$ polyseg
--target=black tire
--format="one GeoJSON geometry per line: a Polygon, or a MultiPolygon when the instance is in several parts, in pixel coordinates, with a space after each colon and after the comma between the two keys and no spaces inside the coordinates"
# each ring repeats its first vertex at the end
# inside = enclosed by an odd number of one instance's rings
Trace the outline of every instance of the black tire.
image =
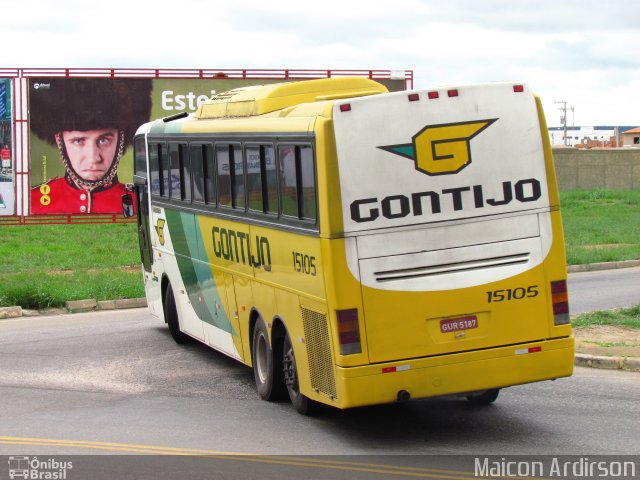
{"type": "Polygon", "coordinates": [[[187,344],[192,342],[192,338],[180,331],[179,321],[174,294],[170,283],[168,285],[165,293],[164,310],[165,318],[169,328],[173,340],[178,344],[187,344]]]}
{"type": "Polygon", "coordinates": [[[491,389],[483,392],[470,395],[466,397],[468,402],[473,405],[481,406],[484,405],[488,405],[494,402],[497,398],[501,389],[491,389]]]}
{"type": "Polygon", "coordinates": [[[261,399],[267,401],[283,400],[286,396],[286,390],[284,386],[284,377],[282,365],[282,355],[277,348],[279,355],[274,355],[274,350],[271,345],[267,328],[262,318],[259,318],[254,327],[252,345],[252,357],[254,376],[257,391],[261,399]]]}
{"type": "Polygon", "coordinates": [[[300,393],[298,379],[295,357],[290,338],[287,332],[284,342],[283,349],[283,360],[285,384],[288,392],[289,397],[293,406],[298,413],[308,416],[313,415],[319,411],[319,404],[300,393]]]}

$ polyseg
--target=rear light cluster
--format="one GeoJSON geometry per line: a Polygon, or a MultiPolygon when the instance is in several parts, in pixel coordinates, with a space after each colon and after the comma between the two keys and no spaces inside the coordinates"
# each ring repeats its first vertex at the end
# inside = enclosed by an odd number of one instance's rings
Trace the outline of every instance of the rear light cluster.
{"type": "Polygon", "coordinates": [[[336,310],[338,327],[340,350],[340,355],[346,355],[362,353],[358,319],[358,309],[348,309],[346,310],[336,310]]]}
{"type": "Polygon", "coordinates": [[[551,288],[554,317],[554,325],[564,325],[570,323],[568,296],[567,283],[565,279],[560,281],[555,281],[551,282],[551,288]]]}

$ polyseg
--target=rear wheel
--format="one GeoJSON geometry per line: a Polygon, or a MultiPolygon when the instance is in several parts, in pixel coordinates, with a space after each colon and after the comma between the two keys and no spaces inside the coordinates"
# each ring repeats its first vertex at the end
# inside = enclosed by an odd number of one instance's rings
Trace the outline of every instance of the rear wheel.
{"type": "Polygon", "coordinates": [[[179,322],[174,294],[170,283],[168,285],[165,293],[164,310],[165,317],[172,337],[177,344],[186,344],[191,342],[192,338],[180,331],[179,322]]]}
{"type": "Polygon", "coordinates": [[[468,402],[473,405],[488,405],[494,402],[497,398],[501,389],[492,389],[487,391],[471,394],[466,397],[468,402]]]}
{"type": "Polygon", "coordinates": [[[287,332],[284,342],[283,351],[284,375],[286,387],[293,406],[296,411],[304,415],[312,415],[317,412],[319,408],[319,404],[300,393],[295,357],[290,338],[287,332]]]}
{"type": "Polygon", "coordinates": [[[254,375],[257,391],[261,399],[268,401],[281,400],[285,398],[285,393],[281,353],[275,356],[270,342],[267,328],[262,318],[259,318],[255,326],[253,334],[252,352],[252,356],[254,375]]]}

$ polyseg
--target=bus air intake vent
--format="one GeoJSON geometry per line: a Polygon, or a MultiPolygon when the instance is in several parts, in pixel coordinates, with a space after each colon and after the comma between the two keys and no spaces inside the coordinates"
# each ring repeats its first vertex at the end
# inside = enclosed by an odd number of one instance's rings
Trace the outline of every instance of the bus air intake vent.
{"type": "Polygon", "coordinates": [[[529,261],[530,255],[529,253],[516,254],[486,258],[464,261],[431,265],[417,266],[408,268],[373,272],[377,282],[387,282],[418,278],[430,277],[440,275],[470,272],[476,270],[496,268],[525,264],[529,261]]]}
{"type": "Polygon", "coordinates": [[[333,399],[337,398],[334,374],[334,367],[332,359],[327,319],[326,315],[301,307],[304,331],[306,342],[312,387],[315,391],[323,393],[333,399]]]}

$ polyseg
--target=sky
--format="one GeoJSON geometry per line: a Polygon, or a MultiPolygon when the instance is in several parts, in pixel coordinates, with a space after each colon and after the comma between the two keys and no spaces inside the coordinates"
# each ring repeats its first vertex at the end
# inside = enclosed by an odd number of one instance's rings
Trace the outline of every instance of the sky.
{"type": "Polygon", "coordinates": [[[1,0],[2,12],[0,35],[3,40],[1,67],[12,68],[59,67],[257,69],[368,69],[413,70],[415,89],[513,80],[529,84],[541,97],[549,126],[560,126],[560,102],[568,102],[568,125],[605,125],[640,126],[640,24],[637,0],[318,0],[118,0],[91,2],[84,0],[1,0]]]}

